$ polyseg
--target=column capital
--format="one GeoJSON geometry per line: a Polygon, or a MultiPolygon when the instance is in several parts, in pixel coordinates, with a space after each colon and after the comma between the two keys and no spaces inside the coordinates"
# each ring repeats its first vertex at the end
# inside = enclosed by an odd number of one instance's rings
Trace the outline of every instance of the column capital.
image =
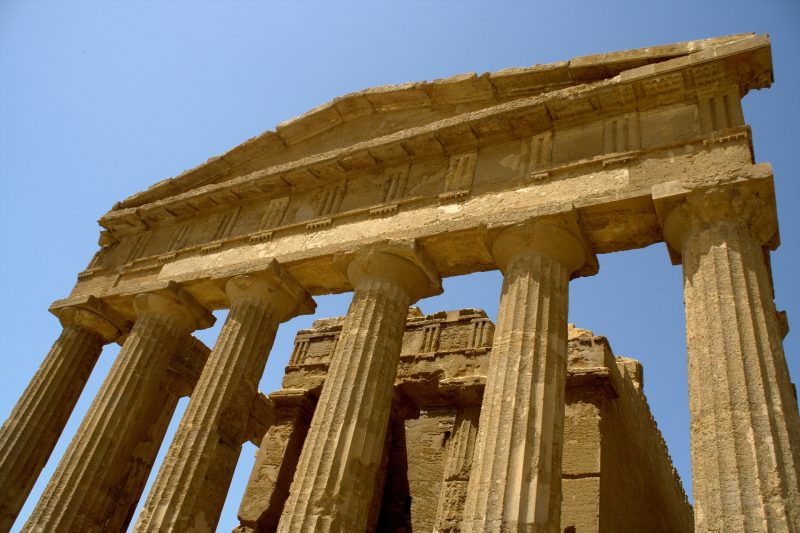
{"type": "Polygon", "coordinates": [[[666,244],[673,264],[680,264],[685,240],[693,231],[719,222],[733,222],[745,225],[760,244],[776,248],[779,242],[778,227],[773,178],[771,165],[764,163],[741,168],[736,172],[719,179],[712,185],[699,185],[686,181],[674,181],[656,185],[652,190],[653,201],[666,244]]]}
{"type": "Polygon", "coordinates": [[[98,333],[105,343],[111,343],[128,332],[129,326],[124,317],[115,311],[101,300],[93,296],[89,296],[79,301],[72,301],[68,306],[60,307],[55,302],[49,309],[59,320],[63,327],[75,326],[98,333]]]}
{"type": "Polygon", "coordinates": [[[294,316],[313,313],[316,307],[315,302],[303,287],[276,261],[271,261],[266,269],[258,273],[241,275],[230,278],[225,285],[225,292],[231,306],[235,300],[246,297],[258,299],[275,308],[278,312],[279,321],[282,322],[294,316]]]}
{"type": "Polygon", "coordinates": [[[147,313],[165,316],[177,321],[185,330],[187,334],[199,329],[205,329],[212,326],[217,321],[210,311],[198,303],[196,299],[187,291],[174,282],[170,282],[162,289],[136,295],[133,302],[134,310],[139,317],[147,313]]]}
{"type": "Polygon", "coordinates": [[[573,209],[564,212],[534,219],[510,226],[496,227],[489,227],[489,248],[494,259],[499,268],[504,271],[516,258],[529,253],[538,253],[554,258],[568,269],[571,278],[594,275],[598,270],[597,259],[579,224],[577,212],[573,209]]]}
{"type": "Polygon", "coordinates": [[[366,247],[349,258],[346,267],[346,275],[354,289],[365,280],[386,280],[400,285],[408,294],[413,302],[425,297],[442,293],[441,279],[440,275],[428,261],[414,241],[392,241],[388,240],[366,247]]]}

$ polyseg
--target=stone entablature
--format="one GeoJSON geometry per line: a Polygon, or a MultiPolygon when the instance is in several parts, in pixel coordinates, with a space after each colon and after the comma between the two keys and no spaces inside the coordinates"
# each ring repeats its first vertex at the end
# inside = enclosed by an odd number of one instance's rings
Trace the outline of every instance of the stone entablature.
{"type": "Polygon", "coordinates": [[[765,37],[745,36],[625,71],[612,78],[584,79],[576,85],[504,102],[475,111],[470,111],[389,135],[215,183],[211,183],[132,207],[112,210],[100,220],[108,229],[100,240],[104,247],[81,275],[71,299],[87,293],[100,295],[126,315],[130,313],[127,295],[131,288],[158,284],[168,279],[189,284],[196,297],[212,308],[224,306],[220,286],[228,274],[257,263],[265,256],[277,259],[314,294],[350,290],[344,275],[336,268],[323,278],[317,273],[334,263],[337,255],[385,238],[415,238],[444,276],[495,268],[483,244],[489,228],[575,208],[582,230],[600,253],[648,245],[662,238],[649,198],[653,185],[685,179],[688,166],[701,165],[709,170],[709,182],[749,176],[769,178],[770,169],[753,166],[750,133],[743,121],[739,99],[750,89],[768,86],[771,76],[769,41],[765,37]],[[212,288],[197,278],[222,277],[212,288]],[[442,246],[442,237],[458,245],[442,246]]]}

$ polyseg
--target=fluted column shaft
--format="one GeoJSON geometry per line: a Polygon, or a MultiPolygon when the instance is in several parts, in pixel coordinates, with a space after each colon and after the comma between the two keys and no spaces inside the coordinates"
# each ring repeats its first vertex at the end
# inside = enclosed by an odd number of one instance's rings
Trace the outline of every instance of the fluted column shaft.
{"type": "Polygon", "coordinates": [[[691,423],[691,441],[696,532],[800,531],[800,420],[785,360],[769,275],[761,245],[763,241],[749,228],[747,207],[724,197],[725,206],[721,211],[705,205],[703,212],[695,211],[691,204],[677,210],[673,216],[680,217],[681,231],[667,231],[667,235],[681,252],[683,260],[691,423]]]}
{"type": "MultiPolygon", "coordinates": [[[[132,464],[131,457],[136,453],[136,447],[148,433],[154,417],[153,400],[163,397],[164,374],[171,356],[179,344],[201,321],[190,297],[173,285],[164,295],[144,294],[136,297],[137,320],[100,390],[23,530],[40,532],[61,531],[104,531],[111,516],[117,516],[121,506],[129,507],[131,503],[118,500],[132,464]]],[[[214,319],[209,315],[202,318],[205,328],[214,319]]]]}
{"type": "Polygon", "coordinates": [[[536,224],[508,229],[499,236],[493,247],[493,255],[505,274],[494,339],[481,411],[477,445],[467,491],[463,530],[477,533],[518,531],[535,532],[559,532],[561,495],[561,471],[567,343],[568,280],[571,273],[583,265],[585,254],[582,242],[567,230],[555,225],[536,224]]]}
{"type": "Polygon", "coordinates": [[[378,470],[382,457],[392,404],[393,388],[409,304],[431,289],[428,275],[416,264],[390,253],[381,252],[362,255],[348,269],[348,276],[355,289],[352,302],[344,323],[298,465],[293,483],[277,529],[282,533],[317,532],[363,532],[366,528],[378,470]]]}
{"type": "Polygon", "coordinates": [[[104,345],[118,337],[122,326],[110,316],[111,312],[99,301],[91,298],[87,308],[68,308],[57,311],[64,328],[0,431],[0,531],[9,531],[37,478],[50,456],[72,412],[104,345]]]}
{"type": "Polygon", "coordinates": [[[287,291],[281,286],[286,282],[277,278],[262,278],[243,276],[230,280],[225,288],[231,302],[229,314],[201,375],[183,418],[136,525],[136,531],[214,531],[219,518],[243,443],[247,440],[246,432],[250,411],[279,323],[292,315],[301,299],[311,305],[309,297],[297,286],[295,291],[287,291]]]}

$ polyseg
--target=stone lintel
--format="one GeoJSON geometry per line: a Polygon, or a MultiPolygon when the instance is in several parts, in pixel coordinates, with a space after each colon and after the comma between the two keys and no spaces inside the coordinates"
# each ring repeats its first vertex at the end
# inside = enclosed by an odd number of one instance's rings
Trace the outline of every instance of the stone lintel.
{"type": "Polygon", "coordinates": [[[452,399],[458,405],[475,405],[479,406],[481,403],[486,382],[486,376],[477,375],[441,379],[438,383],[439,391],[445,396],[452,399]]]}
{"type": "Polygon", "coordinates": [[[269,428],[275,423],[276,417],[276,407],[271,399],[272,395],[268,397],[259,390],[254,399],[249,413],[250,415],[245,433],[245,440],[249,441],[258,447],[269,428]]]}
{"type": "Polygon", "coordinates": [[[312,294],[327,294],[352,290],[337,258],[355,253],[359,248],[382,240],[414,238],[435,269],[445,277],[497,268],[486,246],[487,226],[510,225],[572,209],[573,204],[578,212],[581,229],[599,254],[642,247],[663,240],[652,197],[652,184],[657,180],[678,180],[699,165],[712,169],[738,168],[751,160],[746,143],[715,145],[706,150],[686,147],[672,156],[660,150],[657,157],[622,168],[601,170],[579,169],[582,174],[570,175],[587,184],[588,189],[564,189],[556,182],[471,197],[452,211],[429,206],[418,206],[396,223],[382,220],[352,221],[328,228],[312,238],[289,234],[260,245],[239,245],[200,257],[182,254],[174,261],[140,273],[126,270],[98,273],[97,277],[77,283],[71,298],[56,303],[62,307],[88,293],[94,294],[131,321],[135,318],[131,299],[137,292],[161,288],[168,279],[179,283],[209,309],[225,309],[227,297],[223,289],[225,278],[266,269],[270,261],[276,260],[312,294]],[[556,195],[543,202],[541,186],[556,195]],[[602,191],[600,196],[590,190],[602,191]]]}
{"type": "Polygon", "coordinates": [[[619,395],[614,377],[614,372],[610,367],[601,367],[568,368],[566,378],[566,385],[568,389],[575,388],[585,388],[593,391],[600,390],[610,399],[617,398],[619,395]]]}
{"type": "Polygon", "coordinates": [[[314,390],[303,388],[283,388],[269,393],[268,398],[273,406],[274,414],[274,420],[273,424],[285,421],[287,417],[294,417],[298,410],[304,411],[308,415],[309,421],[313,414],[319,394],[319,388],[314,390]]]}
{"type": "Polygon", "coordinates": [[[701,175],[696,183],[689,177],[683,180],[662,183],[652,187],[652,198],[672,263],[676,265],[681,264],[681,252],[684,238],[688,232],[696,226],[720,220],[739,220],[745,223],[758,241],[772,250],[780,243],[772,168],[767,162],[748,166],[716,177],[710,185],[701,175]]]}

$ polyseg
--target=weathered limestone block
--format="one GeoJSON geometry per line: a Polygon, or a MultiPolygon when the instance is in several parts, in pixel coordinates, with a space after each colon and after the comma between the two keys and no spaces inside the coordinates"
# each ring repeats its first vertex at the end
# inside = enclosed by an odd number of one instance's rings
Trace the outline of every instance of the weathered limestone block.
{"type": "Polygon", "coordinates": [[[314,408],[314,401],[305,389],[283,389],[273,393],[269,396],[275,406],[275,422],[263,437],[238,513],[241,526],[235,531],[243,533],[259,531],[274,531],[277,527],[281,512],[286,501],[300,454],[307,434],[314,408]]]}
{"type": "Polygon", "coordinates": [[[255,446],[259,446],[264,436],[276,421],[275,406],[272,400],[262,392],[258,391],[254,397],[251,405],[249,409],[248,419],[243,442],[250,442],[255,446]]]}
{"type": "Polygon", "coordinates": [[[0,532],[10,529],[43,467],[49,458],[68,420],[104,345],[115,340],[125,329],[124,321],[101,301],[91,297],[83,305],[53,310],[64,328],[0,431],[0,528],[0,532]]]}
{"type": "Polygon", "coordinates": [[[598,532],[603,531],[601,524],[602,513],[601,508],[601,480],[599,475],[573,478],[569,477],[562,479],[563,497],[561,511],[565,518],[569,517],[568,521],[564,522],[566,526],[563,531],[570,532],[598,532]]]}
{"type": "Polygon", "coordinates": [[[592,260],[581,237],[564,219],[552,222],[515,226],[502,232],[494,242],[492,252],[504,275],[497,325],[481,412],[478,438],[465,507],[463,530],[470,532],[495,532],[515,530],[558,532],[561,506],[561,460],[564,413],[564,394],[567,359],[567,314],[569,277],[592,260]]]}
{"type": "Polygon", "coordinates": [[[47,532],[54,531],[104,531],[110,523],[118,530],[124,528],[140,495],[127,493],[127,479],[136,473],[130,470],[139,468],[149,471],[159,446],[147,442],[161,439],[177,400],[166,379],[166,370],[174,352],[194,329],[209,327],[213,322],[213,315],[198,305],[189,294],[175,285],[171,284],[158,293],[139,294],[134,301],[137,319],[115,362],[23,531],[47,532]],[[142,447],[153,455],[146,457],[140,455],[142,447]]]}
{"type": "Polygon", "coordinates": [[[136,525],[136,531],[213,531],[216,527],[243,443],[246,441],[250,409],[258,392],[257,386],[265,365],[279,324],[295,314],[311,312],[316,307],[306,292],[274,262],[270,270],[259,276],[241,276],[228,281],[226,291],[231,303],[229,314],[192,397],[173,441],[136,525]]]}
{"type": "Polygon", "coordinates": [[[362,531],[366,528],[376,478],[381,460],[390,412],[393,389],[409,305],[421,297],[441,291],[439,279],[413,247],[390,246],[365,250],[347,266],[347,274],[354,288],[353,300],[341,331],[288,498],[278,528],[282,532],[345,532],[362,531]]]}
{"type": "Polygon", "coordinates": [[[147,401],[146,418],[152,421],[151,425],[143,432],[128,458],[126,466],[120,466],[119,471],[125,473],[118,476],[121,481],[118,486],[115,506],[109,513],[105,525],[105,531],[125,530],[133,517],[133,513],[149,477],[151,470],[177,406],[179,398],[190,395],[196,385],[200,372],[208,357],[210,349],[193,336],[185,336],[172,356],[160,389],[162,394],[147,401]]]}
{"type": "Polygon", "coordinates": [[[470,473],[471,470],[480,413],[480,403],[459,406],[454,424],[453,432],[448,442],[448,449],[441,492],[439,498],[438,507],[434,532],[455,532],[460,531],[470,473]]]}
{"type": "Polygon", "coordinates": [[[723,187],[655,198],[662,206],[665,236],[671,248],[682,257],[688,353],[693,476],[696,531],[800,531],[800,418],[782,347],[782,335],[774,304],[770,276],[762,248],[776,232],[771,180],[744,180],[723,187]]]}
{"type": "MultiPolygon", "coordinates": [[[[438,388],[456,405],[456,413],[451,432],[445,433],[447,449],[441,490],[438,501],[438,506],[433,531],[438,532],[454,532],[461,531],[461,525],[464,512],[464,507],[477,437],[481,401],[486,381],[473,376],[469,378],[452,378],[441,381],[438,388]]],[[[484,337],[493,324],[487,320],[472,323],[479,325],[470,332],[470,345],[474,345],[476,331],[480,333],[479,337],[484,337]]]]}
{"type": "Polygon", "coordinates": [[[589,331],[570,326],[563,456],[562,465],[562,494],[561,531],[577,531],[585,533],[612,533],[632,531],[645,531],[649,533],[688,533],[694,530],[692,510],[641,388],[642,382],[642,368],[638,361],[614,356],[608,340],[589,331]]]}

